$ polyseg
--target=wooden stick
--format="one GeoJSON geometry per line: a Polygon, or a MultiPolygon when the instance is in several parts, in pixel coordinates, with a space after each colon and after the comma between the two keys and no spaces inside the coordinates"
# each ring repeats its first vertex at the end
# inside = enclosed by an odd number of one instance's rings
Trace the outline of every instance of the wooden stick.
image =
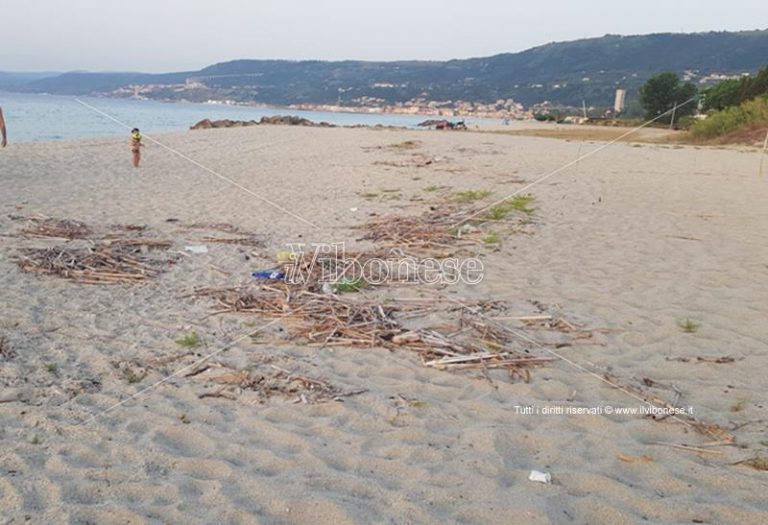
{"type": "Polygon", "coordinates": [[[531,321],[545,321],[554,319],[549,315],[532,315],[530,316],[502,316],[490,317],[491,319],[498,320],[508,320],[531,321]]]}
{"type": "Polygon", "coordinates": [[[703,454],[718,455],[722,455],[723,451],[711,450],[704,448],[686,445],[684,444],[679,444],[659,442],[653,442],[650,444],[656,445],[665,446],[682,450],[703,454]]]}

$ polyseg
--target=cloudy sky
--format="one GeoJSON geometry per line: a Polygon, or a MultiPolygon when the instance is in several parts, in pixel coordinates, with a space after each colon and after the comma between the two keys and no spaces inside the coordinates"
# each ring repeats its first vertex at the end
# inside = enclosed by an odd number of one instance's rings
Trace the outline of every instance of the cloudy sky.
{"type": "Polygon", "coordinates": [[[327,59],[366,59],[370,60],[462,58],[517,51],[549,42],[612,34],[755,29],[767,24],[765,0],[731,0],[725,3],[708,0],[646,0],[640,3],[617,0],[523,0],[243,0],[2,0],[0,7],[0,71],[62,71],[69,70],[161,72],[198,69],[212,63],[238,58],[327,59]]]}

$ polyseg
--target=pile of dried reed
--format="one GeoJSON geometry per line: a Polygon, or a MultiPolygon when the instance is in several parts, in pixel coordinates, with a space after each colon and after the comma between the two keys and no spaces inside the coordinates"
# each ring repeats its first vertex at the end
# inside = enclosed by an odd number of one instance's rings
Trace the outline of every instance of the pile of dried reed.
{"type": "MultiPolygon", "coordinates": [[[[535,356],[504,332],[483,321],[466,308],[443,304],[433,299],[382,302],[344,295],[319,294],[282,283],[267,286],[223,289],[200,289],[195,295],[212,297],[220,307],[215,313],[243,313],[256,314],[262,317],[284,319],[289,322],[289,340],[314,346],[403,349],[419,353],[425,365],[443,369],[489,368],[504,368],[523,377],[528,377],[521,369],[553,360],[549,357],[535,356]],[[449,328],[408,328],[409,320],[437,315],[452,317],[449,328]]],[[[471,309],[485,312],[499,307],[498,303],[474,303],[471,309]]]]}
{"type": "Polygon", "coordinates": [[[114,284],[143,282],[156,276],[172,259],[159,260],[150,258],[145,253],[152,249],[167,249],[172,245],[169,241],[142,239],[120,239],[111,241],[104,241],[84,248],[62,247],[34,248],[23,249],[16,262],[22,271],[33,273],[58,276],[86,284],[114,284]]]}

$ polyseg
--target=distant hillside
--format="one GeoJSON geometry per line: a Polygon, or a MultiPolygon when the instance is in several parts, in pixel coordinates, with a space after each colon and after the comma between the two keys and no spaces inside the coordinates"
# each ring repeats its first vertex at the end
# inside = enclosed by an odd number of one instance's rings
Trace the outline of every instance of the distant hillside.
{"type": "Polygon", "coordinates": [[[686,73],[695,81],[712,74],[737,74],[755,71],[768,64],[768,30],[743,32],[718,32],[691,34],[658,34],[639,36],[607,36],[562,43],[547,44],[518,53],[443,62],[407,61],[402,62],[241,60],[213,65],[200,71],[159,75],[132,73],[73,73],[32,81],[18,88],[25,91],[73,94],[105,93],[133,84],[180,84],[187,80],[195,81],[195,88],[185,89],[161,88],[150,92],[152,97],[169,99],[204,100],[211,98],[281,105],[300,103],[358,105],[392,104],[420,98],[436,101],[458,101],[489,102],[510,98],[527,105],[547,100],[568,105],[580,105],[583,99],[593,105],[611,105],[616,86],[635,91],[650,75],[663,71],[686,73]]]}
{"type": "Polygon", "coordinates": [[[40,78],[18,87],[17,91],[66,95],[82,95],[109,92],[129,85],[140,84],[166,84],[183,83],[187,77],[196,73],[145,74],[141,73],[106,73],[71,72],[58,75],[40,78]]]}
{"type": "Polygon", "coordinates": [[[58,75],[60,73],[29,73],[21,72],[23,73],[11,72],[0,72],[0,90],[12,90],[41,79],[58,75]]]}

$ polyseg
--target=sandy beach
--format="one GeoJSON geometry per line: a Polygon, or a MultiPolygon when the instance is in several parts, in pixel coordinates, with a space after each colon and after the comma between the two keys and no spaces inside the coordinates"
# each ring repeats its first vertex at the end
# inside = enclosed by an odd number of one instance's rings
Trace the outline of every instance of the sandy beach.
{"type": "Polygon", "coordinates": [[[168,134],[155,137],[187,159],[148,141],[141,169],[132,169],[127,138],[13,145],[0,152],[0,491],[0,524],[448,524],[766,524],[768,475],[754,459],[768,458],[767,360],[768,353],[768,179],[759,176],[760,152],[749,148],[715,148],[643,143],[617,143],[525,190],[536,198],[520,232],[498,228],[499,243],[478,242],[471,250],[486,265],[483,282],[443,287],[395,286],[358,292],[364,297],[447,298],[456,302],[503,301],[509,306],[496,320],[538,342],[519,344],[554,360],[528,370],[529,382],[499,370],[441,370],[425,366],[417,354],[402,350],[273,344],[275,325],[263,337],[247,336],[269,321],[257,315],[218,313],[214,299],[192,295],[197,288],[252,284],[251,272],[271,266],[288,243],[344,243],[351,250],[369,247],[358,227],[377,217],[418,215],[451,203],[459,192],[488,190],[476,204],[495,202],[601,146],[599,142],[468,132],[258,126],[168,134]],[[17,262],[27,249],[87,245],[88,239],[54,239],[24,234],[41,217],[76,220],[105,235],[141,227],[145,235],[173,242],[170,249],[154,255],[167,263],[156,277],[137,284],[91,285],[21,270],[17,262]],[[341,395],[315,400],[287,394],[263,399],[247,389],[221,391],[214,378],[222,371],[281,371],[330,384],[341,395]],[[626,414],[544,414],[546,407],[643,407],[637,395],[686,409],[695,419],[658,418],[626,414]],[[530,315],[562,320],[574,329],[565,342],[549,344],[554,334],[516,319],[530,315]],[[532,469],[552,474],[550,485],[528,480],[532,469]],[[248,236],[250,244],[212,242],[227,235],[248,236]],[[208,369],[193,365],[213,352],[208,369]],[[195,332],[200,344],[179,344],[195,332]],[[207,254],[184,251],[205,244],[207,254]]]}

